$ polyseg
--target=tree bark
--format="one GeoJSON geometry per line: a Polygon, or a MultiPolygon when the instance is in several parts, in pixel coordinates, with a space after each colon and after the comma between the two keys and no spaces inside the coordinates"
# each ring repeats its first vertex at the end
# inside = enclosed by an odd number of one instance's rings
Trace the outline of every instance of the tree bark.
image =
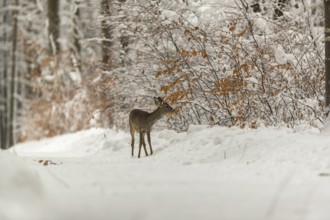
{"type": "Polygon", "coordinates": [[[81,47],[79,40],[79,25],[80,15],[80,11],[79,7],[80,3],[79,1],[75,1],[74,4],[75,4],[74,21],[73,20],[74,26],[74,41],[75,51],[76,57],[80,57],[81,47]]]}
{"type": "Polygon", "coordinates": [[[59,1],[61,0],[48,0],[48,18],[49,22],[48,31],[50,43],[51,52],[54,54],[56,54],[60,49],[59,39],[60,31],[60,26],[59,7],[59,1]]]}
{"type": "Polygon", "coordinates": [[[325,91],[325,99],[326,111],[326,115],[328,115],[330,108],[329,110],[330,100],[330,0],[326,0],[324,1],[325,15],[325,91]]]}
{"type": "MultiPolygon", "coordinates": [[[[1,120],[0,129],[0,148],[3,149],[7,149],[6,145],[7,139],[6,140],[7,134],[6,135],[7,127],[7,97],[7,73],[8,69],[7,62],[8,52],[4,49],[2,56],[3,56],[2,63],[2,69],[0,79],[0,122],[1,120]]],[[[5,9],[2,20],[4,25],[6,25],[8,21],[7,20],[7,11],[5,9]]],[[[7,42],[7,35],[6,31],[4,31],[2,37],[2,42],[4,46],[7,42]]],[[[7,5],[7,1],[5,0],[3,2],[2,8],[6,9],[7,5]]]]}
{"type": "Polygon", "coordinates": [[[102,45],[102,58],[103,68],[106,69],[111,63],[111,57],[112,39],[111,26],[109,22],[107,21],[110,21],[110,14],[111,16],[110,9],[110,0],[102,0],[101,3],[101,13],[103,18],[101,23],[102,27],[103,40],[102,45]]]}
{"type": "MultiPolygon", "coordinates": [[[[11,65],[10,84],[9,82],[8,93],[8,118],[9,124],[8,122],[7,140],[7,144],[6,148],[13,146],[15,142],[15,138],[14,134],[15,130],[15,120],[16,104],[15,100],[16,84],[16,61],[17,41],[18,21],[17,16],[19,11],[15,10],[13,12],[13,25],[12,44],[11,65]]],[[[19,1],[15,0],[15,6],[19,6],[19,1]]]]}
{"type": "Polygon", "coordinates": [[[77,72],[81,73],[81,49],[79,29],[80,20],[80,0],[75,0],[73,4],[74,4],[74,12],[72,20],[73,26],[73,47],[72,49],[74,57],[73,64],[77,71],[77,72]]]}

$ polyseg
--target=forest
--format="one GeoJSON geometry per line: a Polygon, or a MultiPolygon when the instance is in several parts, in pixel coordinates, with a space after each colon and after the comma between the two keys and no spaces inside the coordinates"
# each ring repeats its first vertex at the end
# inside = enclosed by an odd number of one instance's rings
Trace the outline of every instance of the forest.
{"type": "Polygon", "coordinates": [[[0,0],[0,147],[6,149],[19,142],[44,138],[94,127],[128,129],[128,113],[133,108],[154,109],[152,97],[161,96],[175,108],[164,126],[179,132],[187,130],[190,125],[201,125],[249,128],[255,128],[272,126],[293,128],[301,124],[320,129],[323,125],[325,117],[324,4],[323,0],[170,0],[46,0],[0,0]]]}

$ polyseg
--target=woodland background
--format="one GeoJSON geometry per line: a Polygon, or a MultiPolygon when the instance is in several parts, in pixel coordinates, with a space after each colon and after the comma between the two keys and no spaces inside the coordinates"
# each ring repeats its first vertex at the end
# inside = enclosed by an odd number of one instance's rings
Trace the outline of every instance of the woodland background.
{"type": "Polygon", "coordinates": [[[324,4],[322,0],[234,0],[230,1],[208,0],[60,0],[0,0],[0,145],[5,149],[17,142],[53,136],[97,126],[127,129],[128,113],[133,107],[151,110],[155,108],[152,101],[153,96],[163,96],[175,108],[175,112],[167,119],[167,126],[178,131],[185,131],[190,124],[200,124],[257,128],[261,126],[283,126],[293,128],[298,125],[322,127],[325,115],[324,15],[324,4]]]}

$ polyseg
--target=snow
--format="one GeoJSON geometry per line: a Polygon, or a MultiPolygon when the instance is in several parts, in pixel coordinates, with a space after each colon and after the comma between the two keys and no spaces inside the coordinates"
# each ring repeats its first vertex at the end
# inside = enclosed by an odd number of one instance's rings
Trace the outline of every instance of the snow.
{"type": "Polygon", "coordinates": [[[275,49],[274,47],[275,55],[275,59],[277,63],[281,64],[285,64],[289,61],[293,62],[293,63],[295,62],[295,58],[293,54],[289,54],[285,53],[284,49],[281,47],[276,47],[275,49]]]}
{"type": "MultiPolygon", "coordinates": [[[[255,220],[274,219],[289,219],[324,220],[329,219],[330,187],[330,144],[329,131],[325,130],[321,133],[315,129],[308,128],[296,130],[281,128],[261,128],[256,130],[233,128],[198,126],[191,126],[187,133],[179,133],[169,130],[158,130],[151,132],[154,154],[148,157],[143,156],[139,159],[130,155],[130,137],[128,132],[97,128],[47,139],[19,144],[9,151],[0,151],[0,220],[11,220],[94,219],[148,219],[152,220],[185,219],[251,219],[255,220]]],[[[135,156],[138,150],[136,145],[135,156]]]]}
{"type": "Polygon", "coordinates": [[[179,18],[179,14],[178,16],[177,12],[170,10],[163,10],[161,16],[162,14],[162,20],[168,20],[167,24],[168,24],[172,23],[170,22],[176,20],[179,18]]]}
{"type": "Polygon", "coordinates": [[[261,30],[259,31],[263,32],[268,35],[272,34],[272,30],[269,26],[269,22],[262,17],[256,17],[254,20],[254,24],[258,30],[261,30]]]}

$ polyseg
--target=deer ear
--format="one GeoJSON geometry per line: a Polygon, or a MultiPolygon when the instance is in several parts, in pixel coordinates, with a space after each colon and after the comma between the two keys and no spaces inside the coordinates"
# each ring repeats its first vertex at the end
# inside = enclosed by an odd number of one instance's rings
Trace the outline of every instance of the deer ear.
{"type": "Polygon", "coordinates": [[[164,102],[161,97],[154,97],[154,101],[157,106],[161,106],[164,102]]]}
{"type": "Polygon", "coordinates": [[[154,101],[157,106],[160,106],[161,104],[160,99],[159,101],[159,97],[154,97],[154,101]]]}

